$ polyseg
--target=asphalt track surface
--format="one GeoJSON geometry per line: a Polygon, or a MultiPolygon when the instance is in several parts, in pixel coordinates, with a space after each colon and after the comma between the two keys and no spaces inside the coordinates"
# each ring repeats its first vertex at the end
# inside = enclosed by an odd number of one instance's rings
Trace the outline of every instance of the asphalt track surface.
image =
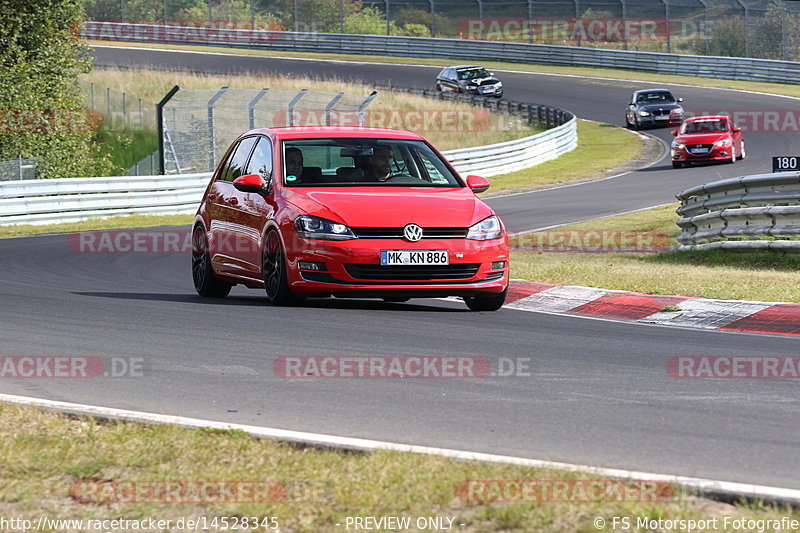
{"type": "MultiPolygon", "coordinates": [[[[189,254],[76,254],[62,235],[0,240],[2,355],[71,355],[143,359],[146,370],[143,377],[76,379],[2,379],[1,392],[64,401],[346,436],[583,464],[800,489],[797,380],[715,379],[672,379],[664,368],[669,357],[682,355],[791,356],[800,352],[797,338],[651,326],[509,310],[476,314],[457,301],[417,300],[407,304],[341,300],[316,301],[297,308],[267,308],[259,291],[236,287],[229,298],[219,301],[202,300],[192,290],[189,254]],[[496,367],[502,358],[530,360],[530,375],[458,379],[284,379],[275,375],[272,362],[280,356],[447,355],[486,357],[496,367]]],[[[493,204],[520,229],[563,219],[565,214],[587,219],[590,204],[603,214],[667,202],[677,189],[729,173],[730,165],[680,171],[665,170],[632,173],[638,193],[614,197],[614,180],[596,183],[607,196],[585,191],[582,186],[498,199],[493,204]],[[562,206],[552,206],[545,194],[556,195],[562,206]]],[[[589,83],[579,80],[504,74],[509,98],[562,105],[587,118],[620,122],[628,82],[589,83]]],[[[433,69],[329,66],[295,61],[286,63],[286,70],[346,73],[384,82],[394,71],[394,83],[423,85],[433,69]]],[[[795,102],[736,93],[687,88],[680,93],[689,100],[718,97],[741,108],[796,106],[795,102]]],[[[734,168],[744,174],[762,170],[769,160],[767,146],[792,149],[791,138],[778,133],[774,142],[754,134],[746,138],[754,158],[734,168]]],[[[237,68],[238,58],[198,59],[176,54],[170,61],[196,61],[207,69],[237,68]]],[[[123,52],[118,60],[137,61],[135,52],[123,52]]],[[[277,64],[263,59],[254,63],[275,69],[277,64]]],[[[113,61],[103,50],[100,64],[113,61]]]]}

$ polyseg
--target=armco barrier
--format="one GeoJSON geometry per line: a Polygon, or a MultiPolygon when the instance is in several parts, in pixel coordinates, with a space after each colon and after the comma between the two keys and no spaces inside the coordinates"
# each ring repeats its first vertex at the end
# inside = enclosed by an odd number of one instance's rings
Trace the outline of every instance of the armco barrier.
{"type": "Polygon", "coordinates": [[[289,51],[324,52],[358,55],[385,55],[407,57],[424,57],[487,61],[491,60],[524,63],[625,69],[674,75],[675,74],[737,80],[800,83],[800,62],[713,56],[700,56],[523,43],[393,36],[282,32],[255,30],[229,30],[213,32],[204,32],[192,27],[136,24],[89,21],[84,24],[82,38],[96,40],[188,44],[289,51]]]}
{"type": "MultiPolygon", "coordinates": [[[[49,224],[136,213],[157,214],[179,214],[195,212],[212,173],[181,175],[130,177],[104,177],[0,182],[0,225],[25,224],[49,224]]],[[[565,122],[550,130],[522,139],[490,145],[443,152],[460,174],[479,173],[485,176],[492,176],[531,166],[550,159],[575,148],[577,141],[576,117],[559,110],[565,122]]]]}
{"type": "Polygon", "coordinates": [[[690,188],[676,195],[683,205],[676,212],[683,217],[676,223],[683,229],[678,239],[681,244],[678,250],[689,250],[722,248],[727,249],[800,251],[800,176],[800,171],[747,176],[722,180],[690,188]]]}

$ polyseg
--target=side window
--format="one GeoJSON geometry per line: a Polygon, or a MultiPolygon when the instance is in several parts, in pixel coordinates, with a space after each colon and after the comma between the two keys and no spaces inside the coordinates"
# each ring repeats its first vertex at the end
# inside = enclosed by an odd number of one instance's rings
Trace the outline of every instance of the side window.
{"type": "Polygon", "coordinates": [[[448,184],[449,180],[445,176],[443,172],[445,170],[442,163],[438,159],[435,161],[429,156],[431,155],[422,152],[418,152],[422,164],[429,178],[428,181],[434,184],[448,184]]]}
{"type": "Polygon", "coordinates": [[[272,149],[270,140],[265,137],[259,137],[256,145],[245,172],[242,174],[260,174],[266,181],[272,174],[272,149]]]}
{"type": "Polygon", "coordinates": [[[455,76],[454,69],[450,68],[449,68],[444,71],[444,75],[445,79],[450,80],[454,80],[455,76]]]}
{"type": "Polygon", "coordinates": [[[249,137],[242,140],[232,153],[219,180],[231,182],[237,178],[244,174],[244,169],[257,138],[255,137],[249,137]]]}

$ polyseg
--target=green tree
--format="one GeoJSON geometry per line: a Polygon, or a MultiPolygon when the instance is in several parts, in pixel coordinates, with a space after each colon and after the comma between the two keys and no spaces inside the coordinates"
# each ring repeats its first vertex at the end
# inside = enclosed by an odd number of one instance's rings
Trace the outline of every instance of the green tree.
{"type": "Polygon", "coordinates": [[[81,0],[0,0],[0,132],[0,160],[18,156],[38,158],[40,171],[47,177],[71,177],[90,174],[96,168],[92,160],[91,130],[87,122],[77,76],[90,70],[91,62],[86,47],[77,41],[77,33],[84,16],[81,0]]]}
{"type": "Polygon", "coordinates": [[[292,32],[295,27],[295,3],[297,7],[298,31],[307,31],[329,33],[338,33],[341,29],[341,13],[343,9],[345,18],[361,10],[362,6],[361,2],[357,0],[344,0],[340,4],[340,0],[293,0],[285,0],[283,16],[283,21],[286,27],[292,32]]]}

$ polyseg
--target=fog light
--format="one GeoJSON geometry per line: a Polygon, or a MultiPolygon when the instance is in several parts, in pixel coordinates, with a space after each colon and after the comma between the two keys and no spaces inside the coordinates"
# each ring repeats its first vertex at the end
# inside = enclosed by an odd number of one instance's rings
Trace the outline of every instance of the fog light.
{"type": "Polygon", "coordinates": [[[321,271],[326,271],[327,269],[325,264],[320,262],[316,262],[300,261],[299,266],[300,270],[321,271]]]}
{"type": "Polygon", "coordinates": [[[506,265],[506,261],[496,261],[491,263],[491,270],[503,269],[506,265]]]}

